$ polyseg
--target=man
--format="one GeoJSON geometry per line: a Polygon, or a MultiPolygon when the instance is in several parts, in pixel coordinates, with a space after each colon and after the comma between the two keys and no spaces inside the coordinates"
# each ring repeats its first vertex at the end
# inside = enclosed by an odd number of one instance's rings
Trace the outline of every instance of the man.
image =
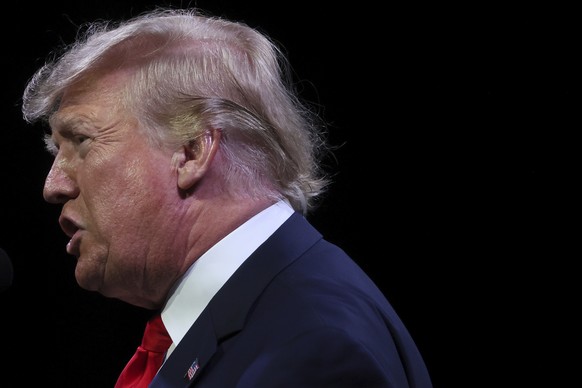
{"type": "Polygon", "coordinates": [[[330,182],[320,164],[327,149],[322,124],[292,90],[286,59],[268,37],[241,23],[204,15],[200,10],[157,10],[117,25],[96,24],[62,55],[39,69],[25,89],[22,112],[27,121],[47,120],[51,128],[45,142],[55,158],[43,188],[46,201],[63,205],[59,223],[70,239],[65,250],[77,258],[75,276],[80,286],[160,314],[170,341],[163,365],[141,378],[141,385],[130,383],[135,364],[130,362],[115,387],[144,386],[161,387],[432,387],[427,369],[411,336],[380,290],[343,250],[323,239],[305,218],[315,207],[330,182]]]}

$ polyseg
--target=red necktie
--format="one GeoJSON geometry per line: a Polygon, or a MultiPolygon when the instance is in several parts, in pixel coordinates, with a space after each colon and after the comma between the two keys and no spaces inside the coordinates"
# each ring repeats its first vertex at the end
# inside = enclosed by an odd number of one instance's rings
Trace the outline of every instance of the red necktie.
{"type": "Polygon", "coordinates": [[[141,344],[137,349],[135,353],[121,373],[115,385],[115,388],[146,388],[153,379],[163,362],[165,354],[172,342],[164,326],[160,315],[156,315],[148,321],[141,344]]]}

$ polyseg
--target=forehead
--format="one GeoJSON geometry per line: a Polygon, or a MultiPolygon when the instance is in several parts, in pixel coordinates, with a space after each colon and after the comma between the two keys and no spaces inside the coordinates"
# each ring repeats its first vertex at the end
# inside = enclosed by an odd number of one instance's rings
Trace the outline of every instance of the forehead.
{"type": "Polygon", "coordinates": [[[58,109],[48,120],[52,130],[64,128],[93,125],[97,127],[122,115],[122,101],[121,97],[125,79],[118,73],[114,73],[103,75],[95,75],[90,77],[86,77],[76,82],[64,90],[58,109]]]}

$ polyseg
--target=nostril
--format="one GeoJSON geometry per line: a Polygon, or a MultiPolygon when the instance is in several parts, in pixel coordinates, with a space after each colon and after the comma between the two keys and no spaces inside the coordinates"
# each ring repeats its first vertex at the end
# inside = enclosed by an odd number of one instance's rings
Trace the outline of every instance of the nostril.
{"type": "Polygon", "coordinates": [[[47,190],[43,190],[43,197],[46,202],[53,204],[64,204],[67,200],[72,199],[66,195],[62,193],[56,192],[48,192],[47,190]]]}

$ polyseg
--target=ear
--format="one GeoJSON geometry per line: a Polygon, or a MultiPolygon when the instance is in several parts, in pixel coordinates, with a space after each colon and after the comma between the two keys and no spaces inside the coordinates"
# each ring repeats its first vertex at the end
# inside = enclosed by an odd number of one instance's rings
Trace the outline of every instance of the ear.
{"type": "Polygon", "coordinates": [[[220,130],[211,129],[207,131],[201,136],[198,137],[187,145],[183,146],[180,150],[175,153],[173,159],[177,163],[178,183],[178,187],[183,190],[188,190],[201,179],[208,170],[213,159],[218,149],[221,137],[220,130]]]}

